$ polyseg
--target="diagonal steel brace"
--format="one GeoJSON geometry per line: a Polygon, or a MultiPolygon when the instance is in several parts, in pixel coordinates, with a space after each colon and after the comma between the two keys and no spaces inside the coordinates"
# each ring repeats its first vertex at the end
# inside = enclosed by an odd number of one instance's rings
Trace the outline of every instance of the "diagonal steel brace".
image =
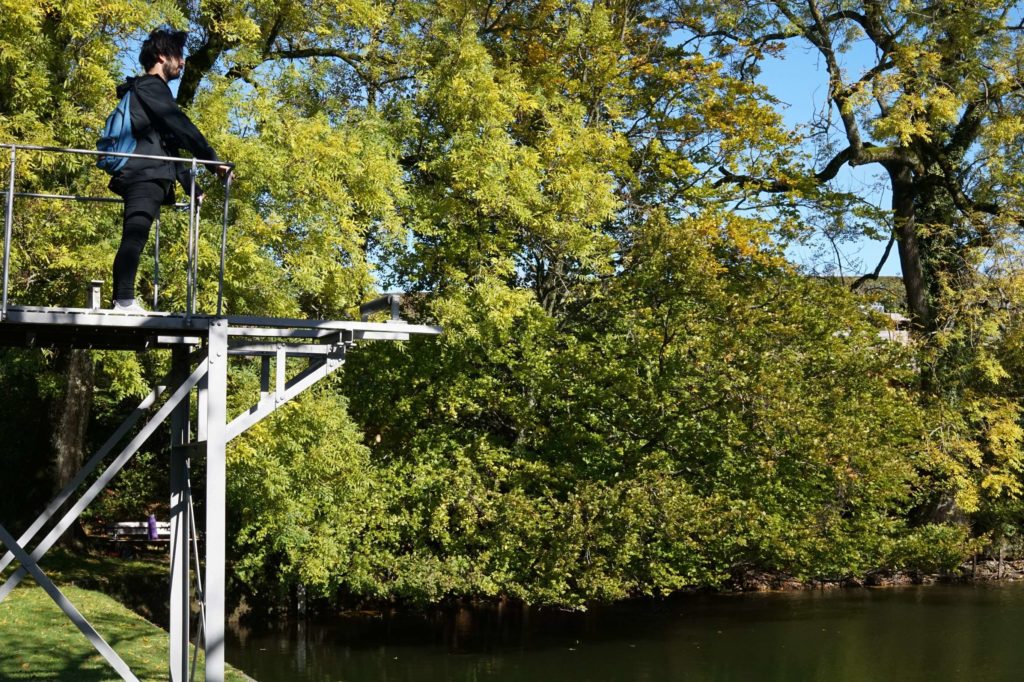
{"type": "MultiPolygon", "coordinates": [[[[44,538],[30,555],[32,560],[38,562],[45,553],[50,549],[86,508],[142,446],[159,426],[163,423],[180,401],[187,396],[207,371],[207,363],[201,361],[197,368],[174,392],[156,413],[70,509],[65,514],[60,521],[44,538]]],[[[0,601],[1,603],[29,572],[23,564],[0,588],[0,601]]]]}
{"type": "Polygon", "coordinates": [[[138,682],[138,678],[132,673],[129,667],[58,588],[41,570],[36,561],[31,558],[24,549],[2,525],[0,525],[0,543],[4,544],[33,577],[39,585],[64,612],[122,678],[127,682],[138,682]]]}
{"type": "Polygon", "coordinates": [[[230,441],[267,417],[283,405],[331,374],[343,365],[343,357],[329,357],[314,363],[285,384],[282,359],[278,359],[277,389],[272,393],[263,395],[258,403],[232,420],[227,427],[227,440],[230,441]]]}
{"type": "MultiPolygon", "coordinates": [[[[124,421],[110,437],[45,509],[34,522],[18,539],[18,544],[26,548],[38,532],[71,496],[74,492],[99,465],[102,461],[157,400],[165,389],[165,385],[158,385],[124,421]]],[[[0,573],[14,560],[14,552],[8,551],[0,560],[0,573]]]]}

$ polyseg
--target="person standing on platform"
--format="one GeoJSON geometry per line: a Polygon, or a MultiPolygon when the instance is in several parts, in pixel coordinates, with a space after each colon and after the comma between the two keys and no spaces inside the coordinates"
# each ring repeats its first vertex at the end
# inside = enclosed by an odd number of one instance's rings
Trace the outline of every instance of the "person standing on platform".
{"type": "MultiPolygon", "coordinates": [[[[135,154],[157,156],[180,156],[179,149],[186,149],[201,160],[220,160],[202,134],[178,106],[171,93],[169,82],[180,78],[185,65],[184,48],[187,32],[157,29],[144,41],[138,59],[146,74],[129,78],[116,89],[119,100],[129,91],[133,94],[129,101],[132,133],[136,140],[135,154]]],[[[191,171],[184,163],[135,158],[130,158],[120,171],[115,172],[108,187],[124,199],[123,233],[113,265],[113,308],[115,312],[147,313],[135,300],[135,281],[140,258],[153,222],[159,215],[161,205],[173,205],[175,201],[174,182],[178,180],[188,195],[191,191],[191,171]]],[[[214,166],[214,171],[224,179],[230,174],[230,166],[214,166]]],[[[203,194],[197,185],[196,198],[201,201],[203,194]]]]}

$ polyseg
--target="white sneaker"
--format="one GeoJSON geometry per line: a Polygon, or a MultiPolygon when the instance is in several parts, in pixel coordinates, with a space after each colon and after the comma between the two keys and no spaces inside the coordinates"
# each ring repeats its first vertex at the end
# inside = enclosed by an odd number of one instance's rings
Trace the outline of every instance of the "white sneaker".
{"type": "Polygon", "coordinates": [[[127,314],[147,314],[150,312],[139,305],[135,299],[132,299],[131,302],[126,304],[121,301],[114,301],[113,312],[127,314]]]}

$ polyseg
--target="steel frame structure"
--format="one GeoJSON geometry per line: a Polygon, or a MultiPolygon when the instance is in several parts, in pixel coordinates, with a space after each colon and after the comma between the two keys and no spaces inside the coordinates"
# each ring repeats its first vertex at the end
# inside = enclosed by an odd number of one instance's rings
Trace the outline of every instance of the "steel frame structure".
{"type": "Polygon", "coordinates": [[[226,444],[340,368],[350,347],[361,341],[408,339],[412,335],[437,335],[441,330],[433,326],[408,324],[396,318],[386,322],[302,320],[245,316],[206,316],[178,314],[131,315],[87,309],[8,307],[7,318],[0,325],[0,344],[25,346],[62,344],[82,348],[171,349],[172,367],[169,376],[151,391],[32,524],[17,539],[0,524],[0,542],[9,550],[0,560],[0,572],[15,560],[21,565],[0,587],[1,602],[27,574],[33,577],[125,681],[138,680],[123,660],[40,569],[38,562],[164,422],[170,425],[171,466],[170,631],[169,671],[172,682],[185,682],[194,678],[196,659],[190,652],[194,634],[195,649],[204,648],[206,681],[217,682],[224,680],[226,444]],[[230,416],[227,410],[229,361],[231,357],[255,358],[261,363],[261,393],[248,410],[230,416]],[[206,458],[205,562],[200,572],[200,553],[189,472],[195,458],[206,458]],[[199,608],[198,626],[192,627],[193,588],[199,608]],[[302,357],[305,366],[297,370],[287,361],[302,357]],[[102,465],[102,472],[82,491],[83,486],[102,465]],[[108,463],[107,458],[124,440],[128,441],[108,463]],[[138,423],[152,412],[139,429],[138,423]]]}
{"type": "MultiPolygon", "coordinates": [[[[135,315],[100,309],[99,282],[90,283],[86,309],[10,305],[8,294],[15,197],[104,203],[118,199],[15,191],[18,151],[137,157],[187,163],[194,175],[200,165],[235,166],[227,162],[0,143],[9,153],[4,222],[0,283],[0,346],[136,350],[166,349],[171,351],[171,369],[23,533],[17,539],[0,522],[0,544],[7,551],[0,559],[0,574],[16,560],[20,565],[0,587],[0,603],[30,574],[125,681],[138,682],[127,664],[44,573],[38,563],[164,422],[170,426],[170,620],[169,675],[171,682],[194,680],[199,645],[205,650],[205,680],[223,682],[226,560],[226,444],[340,368],[348,350],[361,341],[407,340],[413,335],[439,335],[439,327],[406,323],[400,319],[399,295],[389,294],[361,306],[361,321],[325,321],[222,314],[230,186],[230,174],[225,183],[216,314],[197,313],[199,220],[194,181],[188,203],[178,206],[189,209],[185,311],[180,313],[153,312],[135,315]],[[229,417],[227,400],[230,357],[258,359],[261,364],[261,393],[249,409],[229,417]],[[191,463],[205,457],[205,525],[202,563],[191,489],[191,463]],[[369,314],[391,310],[388,322],[368,322],[369,314]],[[197,627],[192,628],[193,604],[198,603],[197,627]],[[306,366],[295,369],[292,359],[302,359],[306,366]]],[[[159,273],[159,226],[157,222],[154,269],[159,273]]],[[[159,284],[154,285],[154,306],[159,284]]]]}

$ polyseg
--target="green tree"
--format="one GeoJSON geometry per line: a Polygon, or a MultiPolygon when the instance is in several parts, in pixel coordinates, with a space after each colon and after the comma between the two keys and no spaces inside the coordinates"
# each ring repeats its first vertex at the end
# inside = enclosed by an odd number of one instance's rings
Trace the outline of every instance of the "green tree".
{"type": "Polygon", "coordinates": [[[708,41],[708,49],[729,59],[741,75],[756,76],[758,62],[791,41],[805,44],[819,54],[827,89],[827,108],[811,139],[822,166],[809,170],[783,159],[778,177],[755,176],[734,168],[723,170],[726,179],[761,191],[794,192],[829,183],[843,166],[879,165],[886,173],[892,198],[892,231],[898,247],[910,314],[926,333],[942,327],[942,287],[961,270],[975,266],[975,253],[999,245],[1020,213],[1020,196],[1016,189],[1020,158],[1015,151],[1019,134],[1018,77],[1021,45],[1013,2],[937,2],[921,8],[901,1],[825,2],[818,0],[750,3],[740,0],[712,5],[680,2],[679,27],[708,41]],[[864,56],[870,51],[872,57],[861,69],[850,65],[850,55],[864,56]],[[705,18],[695,20],[694,9],[703,10],[705,18]]]}
{"type": "Polygon", "coordinates": [[[932,495],[921,511],[927,516],[959,518],[1017,494],[1022,453],[1017,432],[1021,409],[1000,360],[1004,334],[1017,304],[1006,293],[1014,274],[1005,267],[1015,261],[1020,211],[1020,20],[1018,2],[933,2],[923,6],[898,1],[824,2],[817,0],[752,3],[742,1],[716,4],[679,2],[678,26],[746,78],[756,77],[759,61],[795,43],[812,49],[820,60],[827,102],[809,136],[794,136],[794,144],[812,144],[817,167],[808,167],[795,145],[776,153],[775,167],[724,167],[722,182],[751,192],[810,198],[825,221],[856,223],[836,214],[836,205],[847,205],[832,183],[842,167],[876,165],[882,169],[893,204],[881,229],[868,223],[868,232],[890,233],[899,251],[907,308],[922,344],[919,403],[928,413],[933,440],[928,445],[932,495]]]}

